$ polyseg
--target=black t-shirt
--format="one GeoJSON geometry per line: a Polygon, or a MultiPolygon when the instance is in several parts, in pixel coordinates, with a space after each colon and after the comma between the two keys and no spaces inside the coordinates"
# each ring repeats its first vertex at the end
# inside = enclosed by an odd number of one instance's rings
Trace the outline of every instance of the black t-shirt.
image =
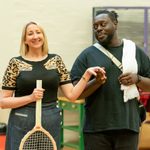
{"type": "Polygon", "coordinates": [[[57,94],[59,85],[66,84],[71,82],[69,73],[68,72],[60,56],[59,56],[55,54],[48,54],[47,58],[41,61],[29,61],[20,56],[19,57],[15,57],[11,59],[7,68],[4,75],[2,85],[2,89],[11,90],[15,90],[15,96],[18,97],[28,95],[32,93],[34,88],[36,87],[36,80],[42,80],[42,88],[44,88],[45,89],[44,94],[42,101],[43,103],[47,103],[55,102],[57,99],[57,94]]]}
{"type": "MultiPolygon", "coordinates": [[[[90,46],[82,52],[81,53],[77,58],[74,63],[71,72],[71,77],[72,81],[78,80],[80,79],[87,68],[90,67],[96,66],[105,67],[106,74],[107,78],[106,83],[96,90],[93,94],[86,98],[85,107],[85,120],[84,131],[87,132],[95,132],[113,130],[128,129],[137,132],[139,131],[140,121],[138,105],[138,103],[137,99],[131,100],[125,103],[123,99],[123,92],[120,88],[120,84],[118,80],[119,75],[122,73],[114,63],[108,57],[95,47],[94,46],[90,46]]],[[[150,77],[150,60],[140,48],[136,47],[136,57],[138,65],[138,72],[141,76],[150,77]]],[[[115,47],[109,47],[108,49],[115,57],[121,61],[122,60],[123,46],[122,44],[121,46],[115,47]]]]}

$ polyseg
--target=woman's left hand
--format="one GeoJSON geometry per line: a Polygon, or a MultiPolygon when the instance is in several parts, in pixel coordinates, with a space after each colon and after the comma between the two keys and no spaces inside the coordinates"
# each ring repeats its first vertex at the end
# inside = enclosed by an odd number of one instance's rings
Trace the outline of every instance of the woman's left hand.
{"type": "Polygon", "coordinates": [[[87,69],[87,73],[91,75],[97,76],[98,73],[101,73],[101,75],[104,79],[105,77],[106,72],[105,72],[104,68],[102,68],[98,66],[94,67],[91,67],[87,69]]]}

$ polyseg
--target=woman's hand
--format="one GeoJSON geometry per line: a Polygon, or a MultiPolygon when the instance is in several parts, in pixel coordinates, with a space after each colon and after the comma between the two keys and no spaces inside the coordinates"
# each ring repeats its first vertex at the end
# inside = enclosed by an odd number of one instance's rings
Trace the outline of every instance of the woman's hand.
{"type": "Polygon", "coordinates": [[[104,68],[102,68],[98,66],[94,67],[91,67],[87,69],[82,77],[84,80],[88,82],[91,76],[94,75],[96,77],[97,81],[106,80],[106,75],[105,77],[106,72],[105,72],[104,68]]]}
{"type": "Polygon", "coordinates": [[[44,90],[43,88],[35,88],[32,93],[31,95],[30,95],[32,100],[35,101],[39,100],[43,98],[44,90]]]}
{"type": "Polygon", "coordinates": [[[105,83],[107,78],[105,74],[106,73],[104,73],[100,71],[98,71],[96,77],[96,81],[102,84],[104,84],[105,83]]]}
{"type": "Polygon", "coordinates": [[[95,66],[97,67],[92,67],[88,68],[86,72],[87,72],[91,75],[97,76],[98,73],[102,73],[100,74],[104,77],[106,72],[105,72],[104,68],[98,67],[100,66],[95,66]]]}

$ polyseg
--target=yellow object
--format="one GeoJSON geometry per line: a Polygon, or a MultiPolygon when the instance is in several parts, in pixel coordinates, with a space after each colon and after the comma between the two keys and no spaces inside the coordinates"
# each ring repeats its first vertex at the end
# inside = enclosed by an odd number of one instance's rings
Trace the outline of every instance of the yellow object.
{"type": "Polygon", "coordinates": [[[139,141],[139,150],[150,150],[150,114],[148,111],[147,113],[146,120],[143,122],[140,130],[139,141]]]}

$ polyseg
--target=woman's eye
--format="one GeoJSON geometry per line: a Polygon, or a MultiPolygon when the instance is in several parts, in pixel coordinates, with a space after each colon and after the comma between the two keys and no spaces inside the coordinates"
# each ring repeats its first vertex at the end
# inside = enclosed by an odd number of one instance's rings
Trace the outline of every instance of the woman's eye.
{"type": "Polygon", "coordinates": [[[37,31],[37,34],[41,34],[41,31],[37,31]]]}
{"type": "Polygon", "coordinates": [[[28,33],[29,37],[30,36],[34,33],[28,33]]]}

